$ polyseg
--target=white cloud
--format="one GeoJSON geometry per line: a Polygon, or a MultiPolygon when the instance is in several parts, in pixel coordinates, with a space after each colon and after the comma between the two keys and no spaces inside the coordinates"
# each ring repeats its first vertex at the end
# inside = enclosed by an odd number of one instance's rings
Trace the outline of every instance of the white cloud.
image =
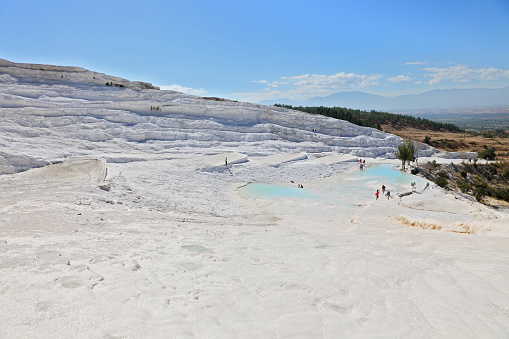
{"type": "Polygon", "coordinates": [[[427,63],[423,62],[406,62],[406,65],[424,65],[427,63]]]}
{"type": "Polygon", "coordinates": [[[413,80],[413,78],[409,76],[403,75],[397,75],[399,76],[388,78],[387,79],[388,81],[392,83],[400,83],[409,82],[413,80]]]}
{"type": "Polygon", "coordinates": [[[260,80],[256,81],[256,80],[251,82],[256,83],[266,84],[268,87],[272,88],[276,88],[280,85],[285,85],[289,83],[285,82],[277,82],[279,81],[270,82],[266,80],[260,80]]]}
{"type": "Polygon", "coordinates": [[[446,68],[424,68],[423,70],[431,73],[423,75],[426,77],[432,77],[428,84],[436,84],[445,80],[452,80],[458,82],[466,82],[474,80],[492,81],[501,78],[509,78],[509,70],[497,69],[492,67],[479,69],[472,69],[465,65],[457,65],[446,68]]]}
{"type": "Polygon", "coordinates": [[[478,70],[477,71],[478,75],[478,79],[483,80],[490,81],[495,80],[499,78],[509,78],[509,70],[496,69],[496,68],[491,67],[489,68],[485,68],[478,70]]]}
{"type": "Polygon", "coordinates": [[[266,80],[254,80],[251,82],[255,83],[268,84],[270,83],[266,80]]]}
{"type": "MultiPolygon", "coordinates": [[[[241,93],[234,93],[238,100],[256,102],[267,100],[288,99],[300,102],[315,96],[325,96],[344,91],[363,90],[368,87],[381,86],[380,82],[383,75],[379,74],[359,74],[342,72],[330,75],[306,74],[280,78],[275,81],[259,80],[252,82],[264,85],[258,91],[241,93]]],[[[458,82],[479,81],[490,81],[503,78],[509,78],[509,71],[492,67],[487,68],[473,69],[465,65],[448,66],[442,67],[420,67],[419,73],[408,73],[386,78],[388,84],[406,83],[420,86],[439,83],[446,80],[458,82]]],[[[409,62],[406,64],[424,65],[424,62],[409,62]]]]}
{"type": "Polygon", "coordinates": [[[266,85],[267,87],[256,92],[246,93],[235,93],[235,95],[249,101],[257,102],[263,100],[270,100],[282,98],[286,98],[294,100],[303,100],[315,96],[326,96],[340,91],[353,90],[366,87],[379,85],[378,80],[383,76],[378,74],[362,75],[341,72],[333,75],[326,75],[306,74],[289,77],[281,77],[279,81],[270,82],[266,80],[258,80],[252,82],[266,85]]]}
{"type": "Polygon", "coordinates": [[[374,74],[368,75],[359,75],[352,73],[346,73],[342,72],[330,76],[324,75],[313,75],[307,74],[291,77],[281,77],[284,79],[290,84],[300,87],[306,86],[310,89],[319,89],[330,88],[335,90],[339,88],[347,89],[367,87],[369,86],[378,85],[377,80],[383,76],[374,74]]]}
{"type": "Polygon", "coordinates": [[[176,91],[192,95],[196,95],[198,96],[202,95],[207,94],[207,91],[203,89],[198,89],[186,87],[174,84],[175,85],[167,86],[160,86],[161,91],[162,90],[169,90],[176,91]]]}

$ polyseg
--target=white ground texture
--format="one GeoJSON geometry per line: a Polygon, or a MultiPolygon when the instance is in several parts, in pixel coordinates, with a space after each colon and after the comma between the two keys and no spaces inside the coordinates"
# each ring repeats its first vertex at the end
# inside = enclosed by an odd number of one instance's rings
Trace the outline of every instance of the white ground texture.
{"type": "MultiPolygon", "coordinates": [[[[0,295],[0,338],[473,338],[509,338],[509,220],[506,212],[485,207],[463,196],[449,194],[432,184],[429,190],[419,186],[411,195],[375,198],[373,193],[383,184],[375,180],[358,180],[358,156],[367,159],[368,168],[376,163],[398,163],[392,157],[400,138],[342,121],[285,109],[246,103],[207,100],[73,67],[19,64],[0,59],[0,295]],[[324,199],[266,198],[243,196],[239,188],[250,182],[306,187],[302,191],[324,199]]],[[[459,154],[445,154],[420,144],[419,156],[444,163],[457,162],[459,154]]]]}

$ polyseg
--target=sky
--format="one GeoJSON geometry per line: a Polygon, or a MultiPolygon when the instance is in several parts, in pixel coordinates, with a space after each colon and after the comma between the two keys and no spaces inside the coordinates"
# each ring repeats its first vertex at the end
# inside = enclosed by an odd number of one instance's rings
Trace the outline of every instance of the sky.
{"type": "Polygon", "coordinates": [[[298,101],[345,91],[359,91],[387,96],[422,93],[434,89],[461,88],[498,88],[509,86],[509,0],[443,0],[389,1],[369,0],[343,1],[259,0],[255,1],[207,0],[149,0],[141,1],[93,0],[81,1],[59,0],[0,0],[0,58],[15,62],[76,66],[134,81],[146,81],[160,87],[202,96],[213,96],[242,101],[256,102],[284,98],[298,101]]]}

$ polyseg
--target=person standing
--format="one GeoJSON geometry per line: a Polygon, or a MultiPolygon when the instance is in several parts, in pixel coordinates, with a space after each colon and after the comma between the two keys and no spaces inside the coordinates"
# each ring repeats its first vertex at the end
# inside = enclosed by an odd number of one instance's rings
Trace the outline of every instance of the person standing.
{"type": "Polygon", "coordinates": [[[390,195],[390,191],[387,191],[386,197],[387,195],[387,200],[389,200],[391,196],[390,195]]]}
{"type": "Polygon", "coordinates": [[[225,159],[225,166],[227,166],[227,156],[225,159]]]}
{"type": "Polygon", "coordinates": [[[385,194],[385,187],[386,189],[385,185],[382,185],[382,194],[385,194]]]}
{"type": "Polygon", "coordinates": [[[379,190],[377,190],[375,194],[376,198],[377,201],[379,197],[379,190]]]}

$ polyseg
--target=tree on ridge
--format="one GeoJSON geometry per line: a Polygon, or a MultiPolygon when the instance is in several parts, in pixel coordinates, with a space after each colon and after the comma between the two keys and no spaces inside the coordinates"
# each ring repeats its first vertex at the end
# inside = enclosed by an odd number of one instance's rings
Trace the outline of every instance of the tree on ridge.
{"type": "Polygon", "coordinates": [[[395,155],[396,158],[402,161],[402,170],[405,170],[405,162],[411,162],[415,161],[416,147],[413,141],[409,139],[405,139],[402,144],[399,145],[395,155]]]}

